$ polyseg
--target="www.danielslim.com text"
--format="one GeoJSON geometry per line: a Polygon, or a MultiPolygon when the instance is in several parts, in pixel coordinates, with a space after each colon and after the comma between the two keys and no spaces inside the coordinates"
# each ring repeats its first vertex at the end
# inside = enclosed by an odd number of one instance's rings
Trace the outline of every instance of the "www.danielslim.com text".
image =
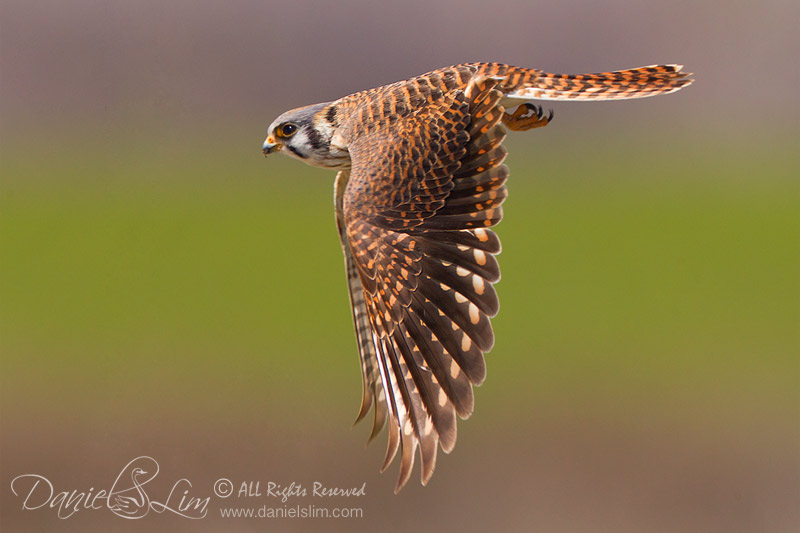
{"type": "Polygon", "coordinates": [[[268,519],[275,518],[350,518],[363,518],[363,509],[355,507],[351,508],[335,507],[331,508],[308,505],[303,506],[299,505],[294,506],[270,507],[264,505],[260,507],[229,507],[220,509],[220,515],[224,518],[264,518],[268,519]]]}

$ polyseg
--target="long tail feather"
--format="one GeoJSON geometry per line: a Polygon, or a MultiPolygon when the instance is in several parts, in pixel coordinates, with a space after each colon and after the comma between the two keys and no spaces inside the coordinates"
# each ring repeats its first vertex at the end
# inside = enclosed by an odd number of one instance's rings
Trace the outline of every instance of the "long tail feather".
{"type": "Polygon", "coordinates": [[[518,69],[525,72],[509,72],[505,86],[507,98],[531,100],[601,100],[641,98],[674,92],[692,83],[691,74],[681,71],[683,65],[654,65],[626,70],[600,73],[571,75],[546,73],[541,71],[526,69],[518,69]]]}

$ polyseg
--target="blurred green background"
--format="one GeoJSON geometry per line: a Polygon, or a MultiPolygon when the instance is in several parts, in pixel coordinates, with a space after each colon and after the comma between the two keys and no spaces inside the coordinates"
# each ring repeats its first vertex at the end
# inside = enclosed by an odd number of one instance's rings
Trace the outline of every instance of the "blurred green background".
{"type": "MultiPolygon", "coordinates": [[[[356,2],[326,13],[307,5],[237,3],[224,9],[206,2],[187,16],[184,4],[102,5],[84,1],[71,10],[4,1],[2,20],[2,182],[0,186],[0,292],[2,524],[10,530],[327,530],[422,529],[581,531],[789,531],[798,525],[798,374],[800,271],[798,108],[791,82],[799,76],[780,22],[797,8],[775,1],[754,20],[748,8],[733,8],[723,23],[714,19],[712,2],[672,9],[618,1],[605,13],[582,12],[589,4],[545,8],[556,24],[541,35],[514,34],[494,49],[491,35],[431,42],[436,52],[417,58],[418,40],[396,47],[406,23],[356,2]],[[610,104],[555,104],[556,120],[547,129],[509,136],[510,194],[498,232],[503,242],[495,348],[487,355],[488,379],[476,392],[476,414],[459,425],[459,444],[450,456],[442,454],[429,487],[419,487],[417,474],[398,497],[391,494],[397,467],[378,475],[386,434],[364,452],[368,424],[349,430],[360,400],[360,377],[332,204],[333,174],[281,157],[260,157],[264,126],[285,109],[416,74],[445,64],[491,58],[565,73],[631,67],[654,62],[685,61],[698,83],[671,97],[610,104]],[[9,481],[21,473],[40,473],[64,491],[106,485],[137,454],[157,459],[164,484],[186,476],[206,496],[216,478],[367,486],[367,497],[330,502],[365,509],[362,520],[219,519],[218,508],[249,502],[212,498],[207,519],[196,522],[164,515],[129,522],[103,511],[84,511],[63,522],[50,510],[23,511],[9,481]],[[739,61],[767,70],[771,97],[750,101],[758,82],[748,73],[746,88],[733,74],[739,61]],[[587,46],[550,47],[571,20],[602,21],[576,38],[587,46]],[[641,25],[655,16],[685,23],[680,40],[665,27],[642,33],[641,25]],[[772,44],[749,45],[743,29],[771,32],[772,44]],[[633,52],[607,29],[634,35],[642,46],[633,52]],[[339,33],[330,27],[330,19],[368,32],[339,33]],[[371,39],[377,44],[344,56],[336,54],[371,39]]],[[[421,27],[454,23],[443,9],[421,27]]],[[[539,16],[519,2],[496,9],[539,16]]],[[[459,12],[457,22],[483,21],[482,14],[459,12]]]]}

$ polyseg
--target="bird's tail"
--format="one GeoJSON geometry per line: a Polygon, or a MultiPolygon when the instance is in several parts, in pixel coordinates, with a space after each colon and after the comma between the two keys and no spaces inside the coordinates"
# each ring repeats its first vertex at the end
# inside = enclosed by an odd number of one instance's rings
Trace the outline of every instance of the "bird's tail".
{"type": "Polygon", "coordinates": [[[553,74],[531,69],[513,68],[506,74],[505,89],[507,98],[530,100],[601,100],[641,98],[674,92],[692,83],[691,74],[681,71],[683,65],[656,65],[620,71],[573,75],[553,74]]]}

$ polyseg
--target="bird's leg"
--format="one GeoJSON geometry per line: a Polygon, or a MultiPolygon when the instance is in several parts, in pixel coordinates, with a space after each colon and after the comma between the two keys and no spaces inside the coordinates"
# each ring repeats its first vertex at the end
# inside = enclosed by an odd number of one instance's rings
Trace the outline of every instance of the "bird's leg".
{"type": "Polygon", "coordinates": [[[547,117],[543,117],[543,108],[530,103],[525,103],[518,106],[512,114],[504,113],[502,122],[514,131],[526,131],[530,129],[547,126],[552,120],[554,115],[551,108],[547,117]]]}

